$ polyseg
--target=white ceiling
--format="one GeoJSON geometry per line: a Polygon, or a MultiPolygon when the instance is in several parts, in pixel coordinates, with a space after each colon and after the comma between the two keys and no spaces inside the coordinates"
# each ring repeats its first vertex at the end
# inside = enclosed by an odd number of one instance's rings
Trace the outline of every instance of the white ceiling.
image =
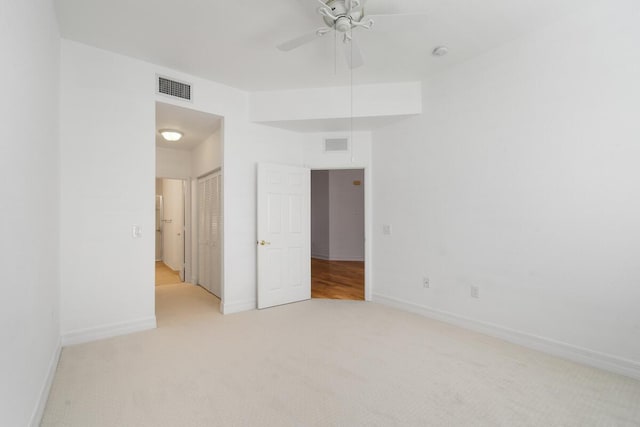
{"type": "Polygon", "coordinates": [[[158,147],[185,150],[191,150],[210,136],[221,126],[222,118],[214,115],[169,104],[156,102],[156,146],[158,147]],[[177,130],[183,133],[182,139],[177,142],[167,142],[158,132],[163,129],[168,129],[177,130]]]}
{"type": "MultiPolygon", "coordinates": [[[[292,52],[280,52],[274,47],[279,43],[322,26],[321,18],[315,13],[317,0],[224,0],[56,0],[62,36],[250,91],[349,84],[350,79],[341,51],[336,58],[338,72],[334,73],[334,37],[330,34],[292,52]]],[[[380,20],[371,31],[358,31],[357,36],[367,64],[353,72],[354,83],[366,83],[419,80],[454,63],[462,61],[523,35],[585,6],[586,0],[369,0],[366,9],[369,14],[400,13],[423,13],[424,17],[409,19],[410,25],[404,25],[399,21],[385,25],[380,20]],[[444,44],[450,48],[450,54],[443,58],[434,58],[429,54],[435,46],[444,44]]]]}

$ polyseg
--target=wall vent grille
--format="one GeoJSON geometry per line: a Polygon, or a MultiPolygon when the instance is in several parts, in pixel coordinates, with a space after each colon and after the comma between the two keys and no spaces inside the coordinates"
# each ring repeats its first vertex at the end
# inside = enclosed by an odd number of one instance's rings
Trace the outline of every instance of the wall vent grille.
{"type": "Polygon", "coordinates": [[[157,92],[163,94],[185,100],[192,101],[192,90],[191,85],[181,82],[173,80],[160,76],[158,76],[157,87],[157,92]]]}
{"type": "Polygon", "coordinates": [[[344,152],[349,150],[349,138],[326,138],[325,141],[325,152],[344,152]]]}

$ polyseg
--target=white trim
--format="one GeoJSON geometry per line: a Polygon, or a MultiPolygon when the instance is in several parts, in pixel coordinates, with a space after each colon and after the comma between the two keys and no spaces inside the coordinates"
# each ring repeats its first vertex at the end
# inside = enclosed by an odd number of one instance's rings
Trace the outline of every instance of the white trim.
{"type": "Polygon", "coordinates": [[[54,379],[61,353],[62,347],[60,339],[59,338],[51,358],[45,379],[40,391],[38,401],[28,426],[35,427],[40,426],[50,391],[54,379]]]}
{"type": "Polygon", "coordinates": [[[255,299],[250,301],[244,301],[225,303],[220,304],[222,314],[230,314],[242,312],[246,311],[255,310],[256,308],[256,303],[255,299]]]}
{"type": "Polygon", "coordinates": [[[66,346],[84,343],[112,337],[157,328],[155,315],[151,317],[107,325],[68,332],[62,335],[62,345],[66,346]]]}
{"type": "Polygon", "coordinates": [[[448,312],[430,308],[391,297],[375,294],[373,301],[382,304],[425,316],[430,318],[502,339],[506,341],[576,362],[637,379],[640,379],[640,362],[629,360],[546,338],[506,328],[501,326],[464,317],[448,312]]]}
{"type": "Polygon", "coordinates": [[[358,256],[352,257],[329,257],[325,258],[321,257],[317,257],[312,255],[312,258],[317,258],[330,261],[365,261],[364,257],[360,256],[359,258],[358,256]]]}
{"type": "Polygon", "coordinates": [[[330,260],[330,258],[328,254],[313,253],[312,251],[311,255],[311,259],[312,258],[323,260],[330,260]]]}

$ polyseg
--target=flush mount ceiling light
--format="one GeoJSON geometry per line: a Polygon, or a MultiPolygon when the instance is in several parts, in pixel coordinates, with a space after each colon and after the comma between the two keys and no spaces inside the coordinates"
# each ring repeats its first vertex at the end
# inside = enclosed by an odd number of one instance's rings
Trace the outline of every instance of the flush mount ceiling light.
{"type": "Polygon", "coordinates": [[[432,55],[436,57],[442,57],[448,54],[449,50],[448,47],[444,46],[438,46],[434,48],[432,52],[432,55]]]}
{"type": "Polygon", "coordinates": [[[164,130],[160,130],[160,133],[165,140],[170,142],[174,142],[178,141],[182,138],[183,134],[184,133],[175,130],[165,129],[164,130]]]}

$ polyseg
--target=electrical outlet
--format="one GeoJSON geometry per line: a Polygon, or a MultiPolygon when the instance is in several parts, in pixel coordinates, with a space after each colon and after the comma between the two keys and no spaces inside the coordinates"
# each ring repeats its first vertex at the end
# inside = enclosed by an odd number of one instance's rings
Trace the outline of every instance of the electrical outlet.
{"type": "Polygon", "coordinates": [[[423,287],[426,288],[430,288],[430,281],[428,277],[426,276],[424,277],[423,278],[423,287]]]}
{"type": "Polygon", "coordinates": [[[477,286],[472,285],[470,289],[470,293],[472,298],[479,298],[479,287],[477,286]]]}

